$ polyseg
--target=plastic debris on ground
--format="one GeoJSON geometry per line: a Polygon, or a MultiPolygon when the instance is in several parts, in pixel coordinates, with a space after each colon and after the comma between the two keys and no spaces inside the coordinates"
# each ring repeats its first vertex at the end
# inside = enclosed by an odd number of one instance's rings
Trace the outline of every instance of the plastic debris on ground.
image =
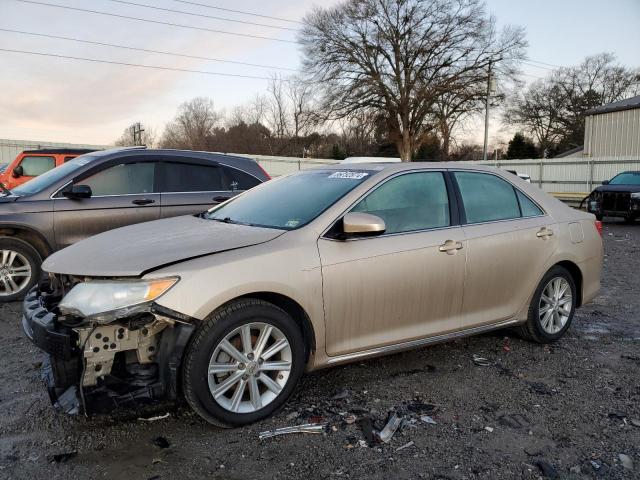
{"type": "Polygon", "coordinates": [[[141,417],[138,418],[138,421],[152,422],[168,418],[169,416],[170,418],[170,413],[165,413],[167,414],[155,416],[147,418],[141,417]]]}
{"type": "Polygon", "coordinates": [[[473,361],[475,365],[484,367],[487,366],[492,366],[493,362],[483,357],[476,354],[474,354],[473,357],[473,361]]]}
{"type": "Polygon", "coordinates": [[[296,426],[284,427],[262,432],[259,433],[259,438],[260,440],[277,436],[296,433],[301,433],[320,434],[326,431],[328,427],[328,423],[310,423],[308,424],[298,425],[296,426]]]}
{"type": "Polygon", "coordinates": [[[412,441],[409,442],[395,449],[396,452],[403,450],[407,448],[409,448],[415,445],[416,444],[412,441]]]}
{"type": "Polygon", "coordinates": [[[621,463],[623,467],[627,470],[633,470],[633,462],[632,460],[628,455],[624,454],[619,454],[618,456],[621,463]]]}
{"type": "Polygon", "coordinates": [[[437,425],[437,423],[432,417],[427,415],[424,415],[420,417],[420,420],[424,423],[428,424],[437,425]]]}
{"type": "Polygon", "coordinates": [[[393,413],[386,424],[384,428],[380,431],[374,433],[379,440],[384,443],[388,443],[391,439],[403,421],[403,418],[399,416],[395,413],[393,413]]]}

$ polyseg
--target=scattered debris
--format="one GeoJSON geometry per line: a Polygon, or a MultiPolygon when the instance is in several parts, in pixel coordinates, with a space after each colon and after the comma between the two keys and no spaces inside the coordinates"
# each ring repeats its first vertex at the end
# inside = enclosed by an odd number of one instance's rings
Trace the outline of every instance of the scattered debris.
{"type": "Polygon", "coordinates": [[[590,460],[590,463],[592,467],[595,471],[597,471],[601,469],[602,465],[599,461],[595,460],[590,460]]]}
{"type": "Polygon", "coordinates": [[[608,418],[613,419],[624,420],[627,416],[628,415],[624,412],[617,410],[615,410],[608,413],[608,418]]]}
{"type": "Polygon", "coordinates": [[[396,452],[403,450],[410,447],[414,446],[416,444],[412,441],[409,442],[395,449],[396,452]]]}
{"type": "Polygon", "coordinates": [[[361,417],[357,422],[362,432],[366,442],[367,442],[368,446],[373,446],[375,442],[374,432],[371,418],[367,417],[361,417]]]}
{"type": "Polygon", "coordinates": [[[495,430],[493,429],[495,428],[487,426],[483,428],[485,429],[483,430],[485,430],[490,433],[491,433],[495,430]]]}
{"type": "Polygon", "coordinates": [[[581,475],[582,473],[581,467],[579,466],[574,466],[570,468],[570,473],[578,475],[581,475]]]}
{"type": "Polygon", "coordinates": [[[349,394],[349,390],[345,389],[336,394],[332,397],[330,398],[333,400],[343,400],[349,397],[350,393],[349,394]]]}
{"type": "Polygon", "coordinates": [[[542,473],[543,477],[553,479],[559,478],[559,475],[556,469],[552,465],[547,462],[543,460],[537,460],[536,465],[542,473]]]}
{"type": "Polygon", "coordinates": [[[259,433],[259,438],[260,440],[277,436],[282,435],[296,433],[303,433],[320,434],[326,431],[328,424],[312,423],[301,425],[280,428],[259,433]]]}
{"type": "Polygon", "coordinates": [[[624,469],[629,470],[633,470],[634,466],[633,461],[628,455],[624,454],[619,454],[618,456],[621,463],[624,469]]]}
{"type": "Polygon", "coordinates": [[[170,443],[169,442],[166,438],[162,436],[157,436],[159,437],[155,437],[152,441],[152,443],[162,449],[165,449],[170,447],[170,443]]]}
{"type": "Polygon", "coordinates": [[[474,354],[473,357],[473,361],[475,365],[484,367],[487,366],[492,366],[493,364],[494,363],[487,359],[476,354],[474,354]]]}
{"type": "Polygon", "coordinates": [[[388,443],[391,439],[401,424],[404,419],[395,413],[393,413],[385,426],[382,430],[378,432],[374,432],[379,440],[384,443],[388,443]]]}
{"type": "Polygon", "coordinates": [[[166,414],[147,418],[141,417],[138,418],[138,421],[152,422],[164,419],[170,417],[170,413],[168,411],[166,414]]]}
{"type": "Polygon", "coordinates": [[[433,412],[438,407],[432,404],[424,403],[418,400],[416,400],[404,406],[407,410],[413,413],[422,414],[433,412]]]}
{"type": "Polygon", "coordinates": [[[352,424],[356,422],[357,418],[355,415],[348,415],[344,420],[348,425],[352,424]]]}
{"type": "Polygon", "coordinates": [[[640,428],[640,420],[636,419],[631,419],[630,421],[631,425],[635,426],[640,428]]]}
{"type": "Polygon", "coordinates": [[[428,424],[437,425],[437,422],[430,416],[424,415],[420,417],[420,420],[424,423],[428,424]]]}
{"type": "Polygon", "coordinates": [[[49,457],[49,461],[55,463],[65,463],[72,458],[76,456],[77,456],[77,451],[72,451],[63,453],[55,454],[54,454],[49,457]]]}
{"type": "Polygon", "coordinates": [[[503,340],[503,351],[507,352],[507,353],[511,351],[510,340],[510,338],[508,337],[504,337],[503,340]]]}
{"type": "Polygon", "coordinates": [[[529,387],[532,392],[542,395],[551,395],[555,393],[555,390],[550,387],[544,383],[540,382],[528,382],[529,387]]]}
{"type": "Polygon", "coordinates": [[[622,353],[621,358],[630,360],[638,362],[640,362],[640,356],[623,354],[622,353]]]}

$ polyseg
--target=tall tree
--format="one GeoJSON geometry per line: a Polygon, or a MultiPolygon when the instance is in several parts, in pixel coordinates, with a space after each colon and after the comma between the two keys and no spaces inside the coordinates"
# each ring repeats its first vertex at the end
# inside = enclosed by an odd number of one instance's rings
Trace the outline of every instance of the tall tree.
{"type": "Polygon", "coordinates": [[[506,157],[508,159],[532,159],[537,157],[538,153],[536,147],[533,142],[525,137],[521,132],[517,132],[509,142],[506,157]]]}
{"type": "Polygon", "coordinates": [[[514,65],[522,56],[525,45],[523,29],[506,27],[499,35],[495,27],[495,20],[488,16],[482,0],[347,0],[336,7],[316,8],[306,17],[300,35],[304,56],[304,65],[323,91],[323,104],[330,117],[342,118],[362,109],[377,111],[385,120],[389,134],[403,160],[409,161],[428,133],[433,129],[432,116],[435,104],[444,94],[464,88],[470,80],[485,81],[490,64],[514,65]]]}
{"type": "Polygon", "coordinates": [[[626,67],[617,63],[615,56],[608,52],[588,57],[578,66],[556,69],[546,78],[532,83],[529,87],[512,98],[505,112],[505,120],[521,127],[536,139],[541,149],[550,150],[572,148],[583,144],[585,112],[589,109],[635,95],[640,87],[640,70],[626,67]]]}
{"type": "Polygon", "coordinates": [[[174,120],[167,124],[160,143],[164,148],[179,148],[195,150],[207,150],[215,128],[222,119],[222,115],[214,109],[214,105],[211,99],[204,97],[197,97],[180,105],[178,112],[174,120]]]}

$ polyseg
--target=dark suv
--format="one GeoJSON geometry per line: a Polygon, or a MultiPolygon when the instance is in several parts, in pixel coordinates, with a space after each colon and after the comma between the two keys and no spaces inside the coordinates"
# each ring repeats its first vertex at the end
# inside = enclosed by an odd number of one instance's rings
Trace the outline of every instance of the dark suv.
{"type": "Polygon", "coordinates": [[[587,198],[587,210],[595,215],[598,220],[602,220],[603,216],[614,217],[622,217],[628,222],[633,222],[640,217],[640,171],[628,171],[618,174],[609,181],[604,181],[601,186],[597,187],[587,198]]]}
{"type": "Polygon", "coordinates": [[[86,154],[69,161],[0,196],[0,301],[10,301],[20,298],[41,276],[41,261],[53,252],[92,235],[122,226],[173,216],[198,213],[270,178],[253,159],[205,152],[130,148],[108,150],[86,154]]]}

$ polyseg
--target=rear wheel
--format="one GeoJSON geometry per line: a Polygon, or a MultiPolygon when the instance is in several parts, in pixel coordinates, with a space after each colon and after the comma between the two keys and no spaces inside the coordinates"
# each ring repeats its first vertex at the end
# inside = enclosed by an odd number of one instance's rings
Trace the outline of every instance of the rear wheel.
{"type": "Polygon", "coordinates": [[[302,334],[293,319],[281,309],[264,301],[253,299],[244,299],[232,303],[217,311],[203,323],[190,345],[185,360],[183,372],[183,384],[186,399],[192,408],[207,421],[215,425],[225,427],[239,426],[254,422],[269,416],[279,409],[291,395],[304,369],[304,346],[302,334]]]}
{"type": "Polygon", "coordinates": [[[575,282],[569,271],[560,266],[555,266],[544,275],[534,294],[529,308],[528,321],[520,327],[520,333],[525,338],[540,343],[551,343],[561,338],[570,326],[575,310],[577,296],[575,282]]]}
{"type": "Polygon", "coordinates": [[[41,260],[39,255],[33,247],[24,241],[16,238],[4,237],[0,237],[0,302],[6,302],[18,300],[23,297],[26,293],[38,280],[41,274],[41,260]]]}

